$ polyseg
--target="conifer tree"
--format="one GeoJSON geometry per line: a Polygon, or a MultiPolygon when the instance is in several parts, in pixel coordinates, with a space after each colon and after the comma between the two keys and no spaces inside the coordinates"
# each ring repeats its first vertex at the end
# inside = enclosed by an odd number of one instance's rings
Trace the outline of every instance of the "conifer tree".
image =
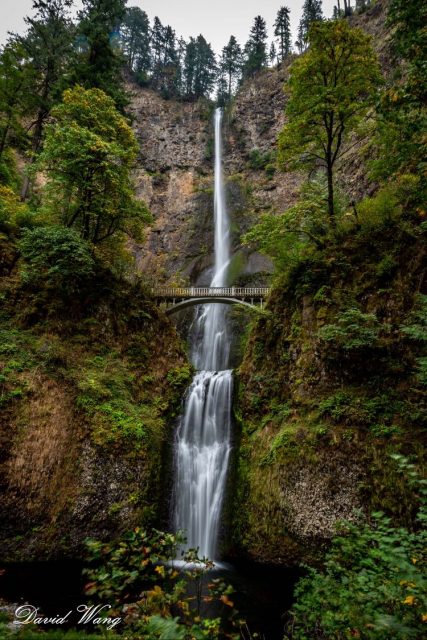
{"type": "Polygon", "coordinates": [[[245,46],[245,60],[243,72],[245,78],[250,77],[262,69],[267,65],[267,35],[266,22],[261,16],[257,16],[254,21],[250,34],[249,39],[245,46]]]}
{"type": "Polygon", "coordinates": [[[274,26],[274,35],[277,37],[279,50],[278,52],[280,63],[292,52],[292,47],[290,17],[290,8],[283,6],[279,9],[274,26]]]}
{"type": "Polygon", "coordinates": [[[322,0],[304,0],[303,11],[299,26],[298,37],[298,47],[300,51],[303,51],[307,45],[308,34],[310,26],[313,22],[321,21],[323,19],[322,4],[322,0]]]}
{"type": "Polygon", "coordinates": [[[228,44],[223,48],[221,57],[220,68],[222,75],[219,82],[222,82],[222,78],[224,77],[226,85],[225,86],[225,91],[229,101],[239,81],[242,67],[242,53],[241,48],[233,34],[229,40],[228,44]]]}
{"type": "Polygon", "coordinates": [[[216,78],[217,70],[215,55],[211,46],[202,35],[198,35],[197,39],[191,38],[187,45],[184,66],[184,78],[185,92],[187,97],[193,99],[197,99],[201,97],[208,97],[214,87],[216,78]]]}
{"type": "Polygon", "coordinates": [[[24,49],[18,41],[12,40],[6,44],[0,56],[0,162],[6,148],[8,140],[11,134],[19,135],[23,134],[22,116],[28,114],[27,110],[33,101],[32,93],[36,79],[33,68],[29,63],[24,49]]]}
{"type": "MultiPolygon", "coordinates": [[[[41,147],[44,127],[49,117],[52,107],[59,98],[64,87],[64,81],[63,77],[70,60],[74,35],[74,29],[69,17],[69,10],[72,4],[72,0],[34,0],[33,7],[36,13],[34,17],[26,17],[25,22],[29,28],[25,36],[14,36],[17,43],[21,45],[25,52],[34,82],[31,88],[27,88],[28,107],[29,115],[34,116],[34,120],[31,124],[31,140],[30,163],[34,162],[35,158],[41,147]]],[[[26,176],[22,185],[21,196],[23,200],[27,197],[29,186],[29,180],[26,176]]]]}
{"type": "Polygon", "coordinates": [[[126,11],[125,7],[127,0],[82,0],[83,8],[78,14],[79,20],[78,33],[83,44],[75,66],[71,84],[78,84],[87,88],[99,88],[114,99],[117,107],[123,109],[127,102],[125,94],[121,86],[121,70],[123,62],[122,55],[119,48],[120,26],[124,20],[126,11]]]}
{"type": "Polygon", "coordinates": [[[161,73],[164,45],[164,28],[159,18],[156,15],[151,32],[152,67],[152,74],[151,79],[152,85],[156,88],[159,83],[161,73]]]}
{"type": "Polygon", "coordinates": [[[130,69],[139,73],[148,73],[150,66],[150,26],[148,17],[146,13],[138,7],[131,7],[127,9],[120,31],[122,47],[128,64],[130,69]]]}

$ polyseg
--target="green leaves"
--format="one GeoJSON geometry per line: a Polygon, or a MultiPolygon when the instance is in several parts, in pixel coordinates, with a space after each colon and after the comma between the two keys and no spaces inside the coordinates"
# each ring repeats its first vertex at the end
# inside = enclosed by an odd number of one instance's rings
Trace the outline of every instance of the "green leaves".
{"type": "Polygon", "coordinates": [[[130,173],[137,154],[137,144],[132,130],[124,118],[116,110],[113,100],[98,89],[85,90],[79,86],[65,92],[63,102],[51,112],[56,121],[48,127],[44,148],[36,168],[47,173],[48,181],[44,191],[43,205],[45,210],[55,221],[59,221],[66,226],[76,228],[84,239],[96,245],[116,236],[123,239],[124,235],[131,235],[137,240],[142,239],[142,225],[150,219],[149,213],[143,202],[135,200],[130,173]]]}
{"type": "Polygon", "coordinates": [[[350,144],[350,134],[364,121],[373,105],[377,88],[381,78],[378,64],[368,36],[358,29],[351,28],[346,20],[328,22],[315,22],[309,30],[309,50],[292,64],[289,83],[290,95],[286,110],[288,121],[279,137],[279,163],[287,170],[304,167],[311,168],[323,166],[328,176],[328,209],[332,222],[335,214],[333,186],[334,165],[348,151],[350,144]]]}
{"type": "Polygon", "coordinates": [[[26,231],[19,243],[20,250],[25,262],[22,274],[23,280],[33,284],[39,284],[43,282],[49,287],[68,294],[74,293],[94,272],[95,263],[89,247],[75,230],[57,226],[38,228],[26,231]]]}
{"type": "Polygon", "coordinates": [[[373,347],[377,344],[380,335],[381,325],[375,314],[365,314],[355,307],[341,312],[338,316],[335,324],[326,325],[319,330],[318,335],[323,341],[333,343],[335,347],[341,348],[345,351],[353,351],[373,347]]]}
{"type": "MultiPolygon", "coordinates": [[[[405,640],[422,637],[427,604],[426,553],[427,534],[424,528],[414,532],[401,528],[393,527],[389,518],[382,512],[372,513],[372,524],[363,523],[358,525],[346,523],[343,530],[345,534],[335,538],[332,548],[327,555],[324,572],[310,570],[309,574],[298,583],[296,591],[297,604],[293,607],[290,637],[294,640],[305,640],[311,638],[343,640],[358,638],[365,640],[383,640],[388,637],[397,640],[405,640]]],[[[426,495],[419,490],[425,485],[414,467],[402,456],[395,455],[395,460],[406,477],[410,477],[410,486],[420,493],[420,516],[426,513],[426,495]]]]}

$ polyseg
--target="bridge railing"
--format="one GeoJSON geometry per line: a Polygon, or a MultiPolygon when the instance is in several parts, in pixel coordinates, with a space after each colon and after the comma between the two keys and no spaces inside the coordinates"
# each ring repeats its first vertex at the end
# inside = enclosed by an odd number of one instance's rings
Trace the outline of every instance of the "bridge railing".
{"type": "Polygon", "coordinates": [[[153,296],[160,298],[176,299],[179,298],[202,298],[211,297],[246,298],[266,298],[270,292],[270,288],[266,287],[175,287],[156,287],[152,289],[153,296]]]}

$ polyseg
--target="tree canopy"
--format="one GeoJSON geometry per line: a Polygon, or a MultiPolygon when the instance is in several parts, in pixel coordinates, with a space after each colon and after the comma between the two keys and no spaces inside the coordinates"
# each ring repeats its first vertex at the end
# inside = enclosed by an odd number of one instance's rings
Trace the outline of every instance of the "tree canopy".
{"type": "Polygon", "coordinates": [[[328,207],[330,219],[334,224],[334,170],[336,162],[348,151],[351,133],[363,122],[373,105],[381,77],[377,60],[371,46],[369,36],[358,29],[353,28],[344,20],[330,22],[320,22],[312,24],[309,34],[309,50],[292,64],[289,85],[290,95],[286,111],[289,120],[280,134],[279,143],[280,161],[283,167],[323,167],[326,172],[328,183],[328,207]]]}
{"type": "Polygon", "coordinates": [[[97,245],[117,234],[127,234],[137,238],[141,237],[142,225],[150,218],[144,205],[135,199],[130,174],[137,152],[137,144],[131,128],[116,109],[112,98],[96,88],[87,90],[79,86],[65,91],[63,102],[52,111],[53,123],[47,128],[45,144],[36,168],[45,172],[47,179],[43,200],[44,209],[52,219],[61,222],[64,226],[77,229],[84,239],[97,245]]]}

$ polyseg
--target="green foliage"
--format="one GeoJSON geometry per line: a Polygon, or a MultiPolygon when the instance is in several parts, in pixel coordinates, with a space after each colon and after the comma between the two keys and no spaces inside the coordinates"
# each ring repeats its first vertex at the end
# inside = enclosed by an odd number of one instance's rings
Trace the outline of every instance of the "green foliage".
{"type": "Polygon", "coordinates": [[[262,16],[256,16],[247,42],[244,50],[245,58],[243,68],[243,77],[247,78],[252,76],[267,66],[267,36],[266,23],[262,16]]]}
{"type": "Polygon", "coordinates": [[[278,11],[274,25],[274,34],[278,40],[279,50],[279,61],[283,62],[292,51],[292,36],[290,20],[290,9],[283,5],[278,11]]]}
{"type": "Polygon", "coordinates": [[[315,179],[305,184],[301,190],[301,199],[281,215],[265,214],[261,217],[261,221],[246,234],[243,239],[244,243],[255,247],[273,259],[278,270],[284,272],[295,266],[305,257],[312,255],[315,248],[322,246],[328,230],[326,223],[327,215],[327,195],[323,180],[315,179]]]}
{"type": "Polygon", "coordinates": [[[191,99],[196,99],[204,97],[208,97],[214,86],[216,75],[216,63],[214,51],[211,46],[201,34],[196,38],[190,38],[190,41],[186,45],[183,74],[184,82],[184,91],[186,96],[191,99]]]}
{"type": "Polygon", "coordinates": [[[380,80],[379,67],[368,36],[358,29],[351,28],[347,21],[315,22],[309,30],[309,47],[306,53],[293,63],[289,83],[290,96],[287,106],[288,122],[279,136],[279,161],[285,169],[323,167],[328,177],[328,212],[333,224],[335,213],[334,188],[334,170],[336,162],[347,152],[354,140],[350,140],[350,134],[366,121],[367,115],[374,103],[376,90],[380,80]]]}
{"type": "Polygon", "coordinates": [[[425,386],[427,385],[427,356],[424,355],[427,343],[427,296],[419,294],[416,299],[415,309],[413,310],[408,319],[409,323],[401,326],[401,332],[420,346],[421,355],[416,360],[417,370],[417,377],[420,383],[425,386]]]}
{"type": "Polygon", "coordinates": [[[64,92],[63,103],[55,108],[52,113],[55,122],[48,127],[44,148],[36,167],[46,172],[48,180],[43,197],[43,208],[56,220],[68,227],[76,228],[85,240],[97,244],[116,236],[121,240],[125,234],[141,239],[143,223],[151,219],[143,202],[136,200],[130,175],[137,153],[137,144],[132,129],[115,108],[113,100],[98,89],[84,90],[81,86],[64,92]]]}
{"type": "Polygon", "coordinates": [[[427,86],[425,68],[427,45],[425,26],[427,15],[426,5],[415,0],[390,0],[387,21],[392,33],[392,42],[396,56],[396,69],[397,81],[383,93],[379,111],[381,116],[377,139],[375,143],[380,152],[379,157],[374,166],[375,171],[374,176],[384,178],[404,172],[420,176],[420,187],[417,194],[422,207],[425,200],[427,186],[426,175],[426,143],[425,132],[427,125],[427,110],[426,106],[427,86]]]}
{"type": "Polygon", "coordinates": [[[137,382],[132,371],[115,351],[111,351],[108,355],[95,357],[88,361],[85,368],[79,371],[77,385],[80,393],[77,398],[77,405],[89,416],[92,426],[92,439],[98,444],[103,446],[123,443],[127,444],[132,443],[133,451],[141,451],[145,447],[158,441],[161,435],[164,424],[162,416],[163,403],[159,398],[145,397],[138,389],[137,382]]]}
{"type": "Polygon", "coordinates": [[[339,313],[336,317],[336,322],[320,328],[318,334],[321,339],[328,343],[332,343],[337,348],[346,351],[351,351],[371,348],[377,345],[379,339],[382,326],[375,314],[365,313],[356,308],[351,308],[339,313]]]}
{"type": "Polygon", "coordinates": [[[48,287],[69,296],[75,293],[93,275],[95,264],[89,246],[81,237],[77,231],[60,226],[42,227],[26,231],[19,242],[19,246],[24,262],[22,273],[23,281],[38,285],[43,284],[48,287]]]}
{"type": "Polygon", "coordinates": [[[427,608],[426,549],[427,538],[425,526],[427,522],[427,481],[421,479],[414,466],[401,456],[395,455],[396,460],[420,502],[417,527],[414,531],[393,526],[390,518],[381,512],[372,514],[372,523],[343,524],[341,534],[334,538],[332,549],[327,553],[324,572],[310,569],[307,576],[300,580],[295,591],[296,603],[293,607],[287,638],[294,640],[345,640],[351,638],[360,638],[364,640],[383,640],[388,637],[397,640],[419,639],[423,636],[427,608]]]}
{"type": "Polygon", "coordinates": [[[185,366],[169,371],[166,377],[169,384],[174,388],[182,389],[191,379],[192,373],[191,367],[189,365],[185,365],[185,366]]]}
{"type": "Polygon", "coordinates": [[[271,164],[272,160],[272,156],[271,152],[267,152],[263,153],[258,149],[253,149],[250,153],[249,158],[248,165],[250,169],[255,170],[266,170],[267,165],[271,164]]]}
{"type": "Polygon", "coordinates": [[[373,435],[384,436],[392,435],[398,429],[394,424],[394,420],[403,414],[405,409],[403,402],[398,400],[391,394],[384,394],[376,396],[367,396],[359,390],[342,390],[320,401],[318,406],[319,416],[323,418],[330,418],[334,423],[347,425],[368,426],[373,435]]]}
{"type": "Polygon", "coordinates": [[[121,69],[123,61],[122,55],[119,49],[119,37],[118,27],[125,16],[125,10],[126,0],[83,0],[83,9],[78,13],[79,21],[77,33],[78,52],[73,64],[71,75],[71,84],[78,84],[88,89],[97,88],[112,98],[117,108],[123,109],[127,102],[127,98],[122,88],[121,69]]]}
{"type": "Polygon", "coordinates": [[[138,7],[133,6],[127,8],[120,31],[121,41],[123,51],[130,69],[134,71],[138,74],[142,74],[148,72],[150,65],[150,25],[147,13],[138,7]]]}
{"type": "Polygon", "coordinates": [[[416,299],[415,307],[408,318],[409,324],[402,325],[401,330],[403,333],[411,339],[421,343],[427,343],[427,295],[423,295],[419,294],[416,299]]]}
{"type": "Polygon", "coordinates": [[[107,600],[113,604],[117,613],[123,612],[125,616],[126,633],[136,640],[197,640],[226,638],[237,640],[238,636],[221,630],[223,623],[227,618],[231,624],[235,615],[234,604],[229,598],[233,590],[218,579],[211,579],[206,592],[205,580],[213,565],[208,559],[199,559],[196,550],[190,550],[185,554],[183,571],[178,571],[173,563],[184,540],[180,534],[176,535],[153,530],[149,533],[137,528],[125,534],[117,541],[109,543],[87,540],[87,546],[90,566],[84,572],[89,581],[86,586],[86,594],[103,602],[107,600]],[[221,617],[201,620],[200,611],[201,604],[215,601],[222,604],[221,617]],[[196,596],[188,596],[193,591],[196,596]]]}
{"type": "MultiPolygon", "coordinates": [[[[18,139],[25,135],[21,120],[28,105],[28,96],[33,91],[34,70],[29,66],[25,48],[17,41],[9,41],[4,48],[0,56],[0,160],[3,167],[3,161],[9,139],[13,137],[18,139]]],[[[0,178],[0,183],[9,184],[6,180],[0,178]]]]}
{"type": "Polygon", "coordinates": [[[22,203],[20,199],[11,188],[0,185],[0,232],[5,233],[9,238],[17,235],[20,228],[25,227],[31,227],[33,223],[34,217],[25,203],[22,203]]]}
{"type": "Polygon", "coordinates": [[[307,45],[310,27],[313,23],[323,21],[322,0],[304,0],[301,19],[299,24],[298,33],[298,40],[296,44],[300,52],[301,52],[305,49],[307,45]]]}
{"type": "Polygon", "coordinates": [[[4,408],[12,402],[25,396],[28,390],[28,382],[22,374],[36,366],[37,360],[34,350],[35,345],[34,340],[29,333],[5,326],[0,328],[0,408],[4,408]]]}

